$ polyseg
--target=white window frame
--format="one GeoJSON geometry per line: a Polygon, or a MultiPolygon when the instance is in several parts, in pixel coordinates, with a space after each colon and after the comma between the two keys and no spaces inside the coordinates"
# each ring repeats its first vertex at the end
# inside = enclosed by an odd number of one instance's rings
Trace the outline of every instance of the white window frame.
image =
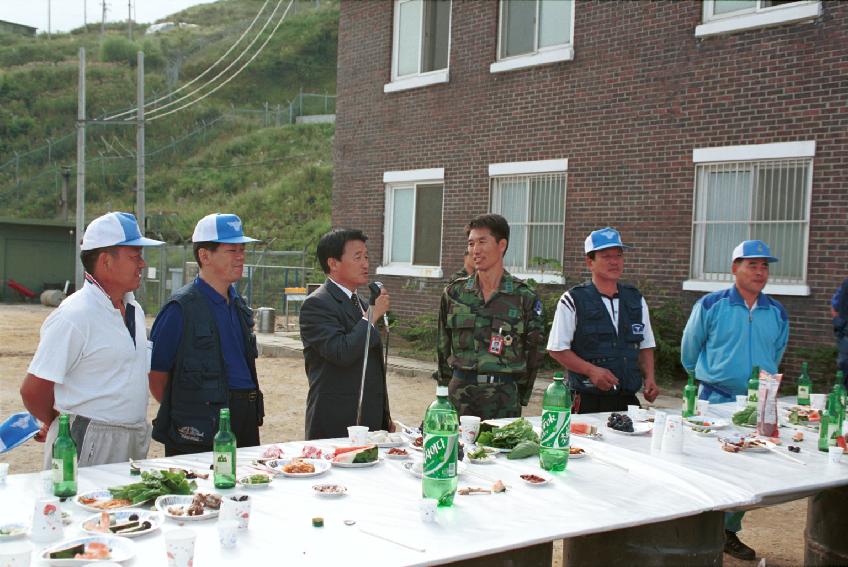
{"type": "MultiPolygon", "coordinates": [[[[490,189],[489,202],[491,211],[493,183],[498,177],[529,176],[536,174],[553,174],[562,173],[567,175],[568,159],[553,159],[548,160],[496,163],[488,165],[488,171],[490,179],[490,189]]],[[[512,275],[525,280],[531,278],[539,283],[554,284],[565,284],[564,278],[562,274],[523,272],[519,272],[512,275]]],[[[564,198],[567,203],[567,177],[566,179],[564,198]]],[[[563,231],[565,226],[565,214],[563,220],[563,231]]],[[[564,250],[562,250],[563,255],[564,259],[564,250]]]]}
{"type": "MultiPolygon", "coordinates": [[[[806,141],[718,147],[693,149],[692,156],[693,164],[723,162],[757,161],[766,160],[815,158],[816,141],[806,141]]],[[[813,164],[811,164],[806,189],[806,215],[807,221],[804,250],[802,261],[802,276],[805,284],[767,284],[763,291],[771,295],[798,296],[809,296],[811,292],[807,280],[807,271],[809,244],[809,230],[812,192],[813,164]]],[[[690,278],[683,282],[682,289],[688,291],[710,292],[728,288],[733,281],[705,281],[690,278]]],[[[697,180],[696,176],[693,192],[692,228],[693,232],[691,237],[692,255],[698,253],[694,248],[694,229],[696,218],[697,180]]],[[[689,269],[691,274],[691,256],[689,269]]]]}
{"type": "MultiPolygon", "coordinates": [[[[503,6],[504,0],[499,1],[496,61],[489,66],[491,74],[565,61],[574,60],[574,50],[573,46],[574,36],[575,10],[576,0],[571,2],[571,23],[568,44],[539,48],[533,53],[501,58],[500,55],[502,46],[503,6]]],[[[534,34],[534,45],[538,44],[539,23],[538,14],[540,3],[537,4],[536,24],[534,34]]]]}
{"type": "MultiPolygon", "coordinates": [[[[437,279],[443,277],[443,271],[441,267],[441,242],[443,244],[445,199],[444,188],[444,168],[439,168],[428,169],[393,171],[384,172],[383,179],[385,190],[383,265],[377,267],[376,271],[377,275],[387,275],[437,279]],[[390,262],[392,245],[391,238],[393,226],[393,194],[395,189],[436,183],[442,183],[443,187],[442,202],[442,218],[440,238],[439,265],[435,266],[416,265],[411,263],[390,262]]],[[[413,231],[411,245],[414,252],[415,240],[414,226],[413,231]]],[[[413,209],[412,218],[415,219],[415,211],[416,199],[413,199],[413,209]]]]}
{"type": "MultiPolygon", "coordinates": [[[[412,74],[398,77],[396,73],[399,41],[399,31],[400,3],[410,0],[393,0],[393,38],[391,68],[391,81],[383,86],[384,93],[397,92],[436,84],[449,83],[450,56],[453,0],[447,0],[450,2],[448,32],[448,53],[447,66],[443,69],[428,72],[412,74]]],[[[423,30],[419,28],[419,70],[421,63],[421,51],[423,39],[423,30]]],[[[424,10],[424,2],[422,1],[420,10],[424,10]]],[[[424,18],[421,16],[421,25],[424,26],[424,18]]]]}
{"type": "Polygon", "coordinates": [[[757,7],[746,10],[742,10],[720,15],[713,15],[716,0],[703,0],[703,23],[695,27],[695,37],[703,37],[783,24],[815,20],[821,15],[822,11],[820,0],[799,0],[793,4],[781,5],[769,7],[760,7],[761,0],[757,0],[757,7]]]}

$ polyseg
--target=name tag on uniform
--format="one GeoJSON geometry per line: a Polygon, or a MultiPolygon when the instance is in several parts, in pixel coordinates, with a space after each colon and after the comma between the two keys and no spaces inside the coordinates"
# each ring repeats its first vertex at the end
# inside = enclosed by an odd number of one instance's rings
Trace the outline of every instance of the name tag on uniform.
{"type": "Polygon", "coordinates": [[[499,334],[495,334],[493,333],[490,340],[490,344],[488,348],[488,352],[495,355],[501,355],[503,351],[504,347],[504,337],[499,334]]]}

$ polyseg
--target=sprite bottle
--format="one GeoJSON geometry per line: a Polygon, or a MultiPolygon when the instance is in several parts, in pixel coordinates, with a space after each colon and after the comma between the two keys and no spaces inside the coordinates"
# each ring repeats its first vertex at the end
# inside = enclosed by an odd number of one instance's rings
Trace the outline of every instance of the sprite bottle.
{"type": "Polygon", "coordinates": [[[559,372],[554,375],[552,383],[547,387],[543,400],[543,407],[541,423],[542,435],[540,445],[540,466],[545,470],[558,472],[566,470],[570,447],[571,396],[569,388],[563,384],[563,373],[559,372]]]}
{"type": "Polygon", "coordinates": [[[747,384],[747,402],[748,406],[757,407],[758,403],[759,377],[760,370],[759,366],[753,366],[752,371],[747,384]]]}
{"type": "Polygon", "coordinates": [[[451,506],[457,489],[457,465],[459,438],[457,412],[448,398],[448,387],[438,385],[436,391],[437,398],[427,409],[424,419],[424,441],[423,445],[424,457],[422,483],[423,497],[437,500],[440,507],[451,506]]]}
{"type": "Polygon", "coordinates": [[[68,415],[59,415],[59,432],[52,448],[52,462],[53,492],[56,497],[68,497],[76,495],[77,491],[77,447],[70,434],[69,419],[68,415]]]}
{"type": "Polygon", "coordinates": [[[235,486],[236,478],[236,438],[230,429],[230,416],[229,409],[221,408],[219,418],[219,429],[213,440],[213,455],[214,487],[219,488],[231,488],[235,486]]]}
{"type": "Polygon", "coordinates": [[[812,388],[812,383],[808,374],[808,362],[801,362],[801,373],[797,382],[797,396],[796,403],[800,406],[810,406],[810,395],[812,388]]]}
{"type": "Polygon", "coordinates": [[[695,371],[688,371],[688,380],[683,392],[682,417],[685,418],[694,416],[696,411],[697,386],[695,380],[695,371]]]}

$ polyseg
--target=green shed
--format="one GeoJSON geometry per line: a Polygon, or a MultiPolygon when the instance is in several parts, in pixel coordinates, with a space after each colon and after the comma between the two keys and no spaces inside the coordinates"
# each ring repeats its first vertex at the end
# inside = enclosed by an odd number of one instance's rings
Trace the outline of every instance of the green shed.
{"type": "Polygon", "coordinates": [[[75,224],[64,221],[0,218],[0,277],[2,284],[0,291],[0,300],[7,302],[20,300],[23,296],[9,286],[10,280],[19,283],[38,295],[46,288],[54,288],[70,281],[69,291],[73,289],[75,274],[75,224]]]}

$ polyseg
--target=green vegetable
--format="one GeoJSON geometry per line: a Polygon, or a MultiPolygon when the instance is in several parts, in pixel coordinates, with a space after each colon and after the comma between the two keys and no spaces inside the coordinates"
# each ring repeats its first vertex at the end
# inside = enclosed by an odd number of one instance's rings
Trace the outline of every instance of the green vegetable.
{"type": "Polygon", "coordinates": [[[512,451],[506,457],[511,460],[527,458],[539,454],[539,444],[533,441],[524,440],[518,443],[512,451]]]}
{"type": "Polygon", "coordinates": [[[515,447],[522,441],[532,441],[538,444],[539,440],[538,435],[534,432],[531,424],[525,418],[520,418],[507,425],[496,429],[491,432],[491,442],[485,433],[478,436],[478,444],[501,448],[511,449],[515,447]]]}
{"type": "Polygon", "coordinates": [[[160,471],[142,471],[142,482],[108,488],[114,499],[126,499],[135,504],[152,500],[162,495],[190,495],[198,488],[195,481],[187,481],[184,472],[172,472],[164,470],[160,471]]]}
{"type": "Polygon", "coordinates": [[[79,544],[74,546],[56,551],[49,554],[49,559],[74,559],[77,554],[81,554],[85,553],[85,548],[84,544],[79,544]]]}
{"type": "Polygon", "coordinates": [[[360,452],[356,454],[354,458],[353,463],[368,463],[376,461],[378,458],[378,449],[376,445],[375,445],[370,448],[366,450],[360,452]]]}
{"type": "Polygon", "coordinates": [[[477,440],[477,444],[481,446],[492,446],[493,436],[492,431],[487,431],[479,434],[477,440]]]}
{"type": "Polygon", "coordinates": [[[478,449],[468,454],[468,457],[472,459],[484,459],[488,457],[488,452],[482,448],[478,448],[478,449]]]}
{"type": "Polygon", "coordinates": [[[733,414],[732,421],[735,425],[756,424],[757,420],[757,411],[755,406],[749,406],[733,414]]]}
{"type": "Polygon", "coordinates": [[[247,484],[266,484],[270,482],[269,476],[262,474],[256,474],[254,475],[250,475],[247,479],[247,484]]]}

